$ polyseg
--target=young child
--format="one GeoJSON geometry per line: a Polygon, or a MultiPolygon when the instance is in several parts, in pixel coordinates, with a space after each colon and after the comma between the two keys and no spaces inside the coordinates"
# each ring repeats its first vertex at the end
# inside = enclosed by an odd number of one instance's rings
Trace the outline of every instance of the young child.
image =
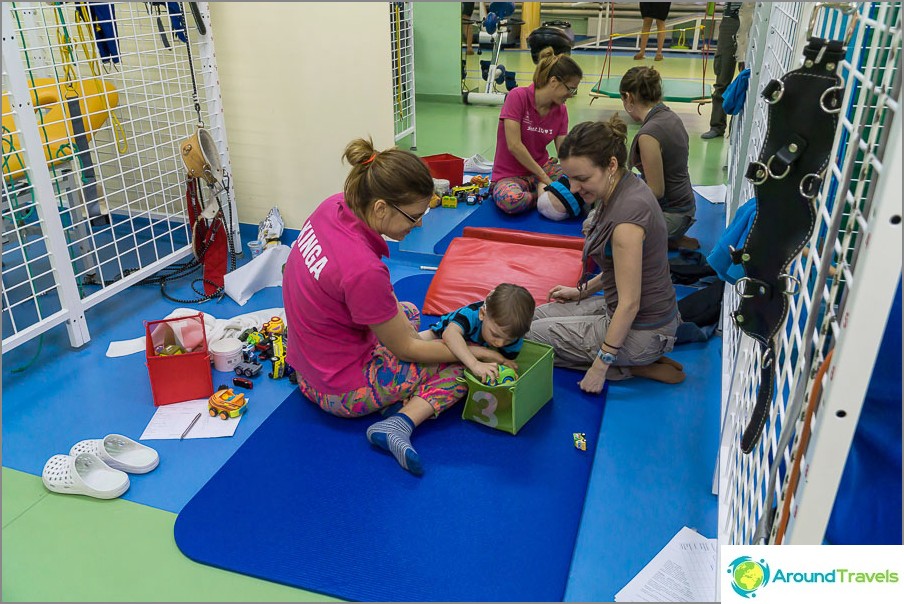
{"type": "Polygon", "coordinates": [[[442,316],[435,325],[419,334],[424,339],[442,339],[459,360],[481,381],[498,378],[498,364],[494,362],[480,362],[470,351],[469,343],[496,349],[499,354],[498,362],[517,370],[517,365],[514,361],[521,349],[524,335],[529,331],[536,303],[528,290],[518,285],[503,283],[490,292],[484,301],[472,303],[442,316]]]}

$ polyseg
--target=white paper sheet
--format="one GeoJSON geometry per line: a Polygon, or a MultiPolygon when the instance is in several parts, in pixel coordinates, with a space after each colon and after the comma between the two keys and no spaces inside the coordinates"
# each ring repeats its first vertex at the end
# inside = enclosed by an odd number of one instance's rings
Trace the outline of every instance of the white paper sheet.
{"type": "Polygon", "coordinates": [[[183,439],[230,437],[234,435],[242,416],[225,420],[218,417],[211,417],[208,412],[208,399],[197,399],[158,407],[154,415],[138,440],[179,439],[197,415],[202,414],[183,439]]]}
{"type": "Polygon", "coordinates": [[[683,527],[655,557],[621,590],[615,596],[615,602],[714,602],[716,597],[717,565],[717,539],[708,539],[687,527],[683,527]]]}
{"type": "Polygon", "coordinates": [[[723,184],[718,185],[710,185],[712,186],[696,185],[692,188],[700,195],[709,201],[714,204],[724,204],[727,196],[727,187],[723,184]]]}

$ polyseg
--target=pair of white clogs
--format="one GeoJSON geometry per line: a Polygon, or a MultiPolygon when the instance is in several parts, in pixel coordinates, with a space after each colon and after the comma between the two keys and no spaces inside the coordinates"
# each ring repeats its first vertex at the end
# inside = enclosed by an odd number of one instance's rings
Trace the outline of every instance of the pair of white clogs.
{"type": "Polygon", "coordinates": [[[55,455],[48,460],[42,472],[42,480],[47,489],[54,492],[69,494],[79,494],[102,499],[112,499],[120,496],[131,486],[127,473],[142,474],[152,471],[159,464],[159,455],[155,450],[122,435],[111,434],[102,439],[83,440],[75,444],[67,455],[55,455]]]}

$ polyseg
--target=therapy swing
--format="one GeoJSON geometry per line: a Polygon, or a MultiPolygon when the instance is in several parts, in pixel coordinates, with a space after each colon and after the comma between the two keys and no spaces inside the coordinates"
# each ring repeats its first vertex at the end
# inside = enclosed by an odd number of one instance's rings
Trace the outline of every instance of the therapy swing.
{"type": "MultiPolygon", "coordinates": [[[[697,103],[698,114],[702,105],[711,102],[711,85],[706,83],[705,79],[710,49],[710,42],[705,40],[703,46],[703,66],[699,83],[691,80],[662,78],[662,85],[663,101],[686,102],[697,103]]],[[[605,57],[598,82],[590,91],[591,103],[597,98],[621,98],[619,89],[621,76],[611,76],[611,56],[614,38],[629,35],[612,33],[614,21],[614,7],[610,5],[609,16],[609,37],[605,57]]],[[[715,19],[715,3],[709,2],[707,6],[707,10],[704,17],[710,17],[711,31],[714,31],[715,19]]]]}

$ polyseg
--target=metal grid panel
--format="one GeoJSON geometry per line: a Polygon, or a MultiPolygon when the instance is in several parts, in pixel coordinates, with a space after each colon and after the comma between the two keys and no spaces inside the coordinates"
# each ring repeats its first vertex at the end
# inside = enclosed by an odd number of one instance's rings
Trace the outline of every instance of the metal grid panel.
{"type": "Polygon", "coordinates": [[[412,148],[416,148],[415,109],[413,6],[411,2],[391,2],[390,7],[390,14],[392,53],[392,79],[395,140],[398,141],[407,136],[412,135],[412,148]]]}
{"type": "MultiPolygon", "coordinates": [[[[197,83],[202,122],[222,113],[216,81],[203,75],[215,68],[208,40],[211,35],[207,3],[199,3],[208,32],[202,38],[190,14],[185,15],[186,29],[178,28],[166,11],[150,13],[146,3],[81,4],[3,3],[4,72],[24,73],[21,83],[5,74],[3,121],[4,231],[16,232],[4,245],[3,296],[3,346],[6,351],[54,325],[43,311],[29,315],[19,308],[53,306],[37,287],[23,288],[13,269],[21,264],[25,248],[45,236],[60,237],[66,247],[75,282],[75,294],[58,302],[71,313],[86,309],[190,253],[190,237],[184,201],[185,172],[179,154],[180,143],[191,135],[200,121],[193,97],[193,80],[197,83]],[[28,203],[42,205],[60,217],[61,231],[46,233],[18,219],[17,208],[28,203]],[[14,135],[29,123],[11,109],[34,103],[35,131],[24,137],[14,135]],[[33,170],[35,160],[47,166],[46,196],[32,182],[46,172],[33,170]],[[38,146],[21,154],[31,135],[38,146]],[[94,11],[98,7],[111,6],[111,16],[94,11]],[[103,30],[115,27],[115,37],[103,30]],[[189,67],[189,43],[194,73],[189,67]],[[21,160],[30,157],[31,167],[21,160]]],[[[224,155],[225,134],[221,127],[210,130],[224,155]]],[[[85,339],[69,337],[74,346],[87,341],[87,328],[82,328],[85,339]]],[[[57,284],[66,277],[55,273],[57,284]]]]}
{"type": "MultiPolygon", "coordinates": [[[[762,439],[750,455],[743,455],[737,445],[756,396],[759,360],[747,337],[740,337],[730,320],[726,322],[727,343],[733,349],[726,359],[734,366],[720,450],[720,540],[724,543],[821,543],[882,333],[867,339],[853,331],[851,322],[859,316],[868,321],[887,314],[900,270],[900,231],[887,216],[896,213],[900,221],[900,203],[891,195],[875,195],[894,178],[900,187],[900,173],[881,170],[890,132],[898,133],[894,125],[900,100],[900,3],[870,3],[859,6],[861,17],[858,32],[839,71],[846,84],[846,96],[826,181],[816,201],[817,223],[806,255],[793,262],[790,271],[801,284],[800,292],[789,298],[790,309],[786,327],[779,335],[776,374],[776,394],[762,439]],[[822,403],[824,413],[809,398],[818,369],[828,367],[826,356],[834,348],[850,362],[832,365],[822,403]],[[806,403],[812,403],[810,448],[801,447],[806,403]],[[850,419],[840,427],[828,411],[841,407],[850,419]],[[848,299],[873,298],[855,309],[846,307],[848,299]],[[829,388],[833,384],[858,383],[833,395],[829,388]],[[798,481],[794,465],[800,462],[806,480],[798,481]],[[859,257],[872,237],[869,259],[859,257]],[[834,438],[821,438],[821,434],[832,429],[834,438]],[[800,512],[806,500],[809,509],[800,512]]],[[[804,19],[781,4],[767,9],[760,4],[757,10],[771,10],[763,72],[777,78],[793,66],[799,53],[783,41],[802,38],[804,19]]],[[[732,173],[737,178],[762,145],[766,117],[760,100],[753,112],[748,158],[739,158],[732,173]]],[[[824,10],[817,21],[816,36],[842,39],[849,20],[824,10]]],[[[895,135],[890,153],[900,155],[900,138],[895,135]]],[[[738,190],[754,193],[751,185],[734,183],[738,190]]],[[[726,307],[734,308],[737,297],[726,298],[726,307]]],[[[757,99],[752,89],[747,103],[757,99]]]]}

